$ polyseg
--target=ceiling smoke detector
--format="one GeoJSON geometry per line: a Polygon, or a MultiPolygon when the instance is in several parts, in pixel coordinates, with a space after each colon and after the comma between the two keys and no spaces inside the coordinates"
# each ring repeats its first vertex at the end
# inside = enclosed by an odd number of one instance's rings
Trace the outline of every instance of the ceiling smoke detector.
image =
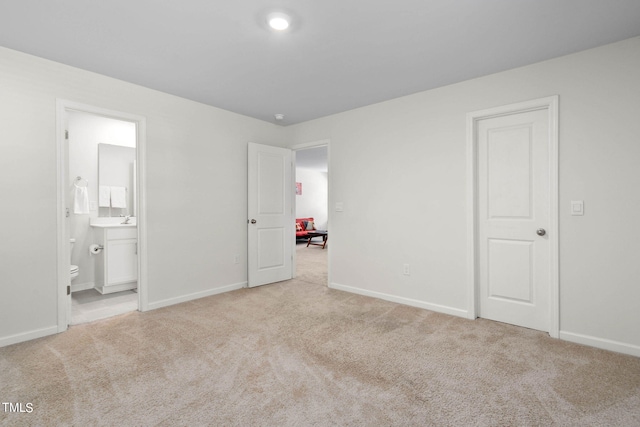
{"type": "Polygon", "coordinates": [[[282,121],[284,118],[284,114],[275,114],[274,116],[276,121],[282,121]]]}

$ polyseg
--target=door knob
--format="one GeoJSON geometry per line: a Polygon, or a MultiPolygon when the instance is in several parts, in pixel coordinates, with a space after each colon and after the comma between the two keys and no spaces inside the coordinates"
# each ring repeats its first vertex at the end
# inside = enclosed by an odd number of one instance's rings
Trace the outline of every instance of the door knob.
{"type": "Polygon", "coordinates": [[[546,234],[546,230],[542,228],[540,228],[536,230],[536,234],[540,236],[544,236],[546,234]]]}
{"type": "Polygon", "coordinates": [[[251,221],[251,224],[256,224],[257,221],[255,219],[251,219],[250,223],[251,221]]]}

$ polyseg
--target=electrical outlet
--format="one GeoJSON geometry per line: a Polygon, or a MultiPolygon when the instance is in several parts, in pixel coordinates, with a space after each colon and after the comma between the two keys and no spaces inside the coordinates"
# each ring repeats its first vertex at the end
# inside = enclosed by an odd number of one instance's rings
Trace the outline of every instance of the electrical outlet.
{"type": "Polygon", "coordinates": [[[571,201],[571,215],[574,216],[583,216],[584,214],[584,202],[580,200],[581,201],[571,201]]]}
{"type": "Polygon", "coordinates": [[[403,275],[409,276],[410,274],[410,268],[409,264],[404,264],[403,267],[403,275]]]}

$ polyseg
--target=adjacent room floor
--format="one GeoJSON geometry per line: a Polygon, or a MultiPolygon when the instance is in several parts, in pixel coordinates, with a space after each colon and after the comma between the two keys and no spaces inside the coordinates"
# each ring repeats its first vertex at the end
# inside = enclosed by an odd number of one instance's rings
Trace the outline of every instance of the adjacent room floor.
{"type": "MultiPolygon", "coordinates": [[[[296,244],[296,279],[321,285],[328,285],[327,272],[328,264],[327,260],[328,244],[324,249],[319,246],[312,246],[307,247],[307,241],[296,244]]],[[[323,239],[319,237],[314,239],[320,243],[323,239]]]]}
{"type": "Polygon", "coordinates": [[[126,291],[103,295],[94,289],[89,289],[72,293],[72,314],[71,325],[76,325],[93,321],[107,318],[133,311],[138,310],[138,294],[134,291],[126,291]]]}

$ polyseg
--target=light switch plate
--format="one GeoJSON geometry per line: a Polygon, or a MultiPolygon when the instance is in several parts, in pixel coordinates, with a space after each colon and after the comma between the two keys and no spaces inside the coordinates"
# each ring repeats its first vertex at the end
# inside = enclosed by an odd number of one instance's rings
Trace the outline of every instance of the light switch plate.
{"type": "Polygon", "coordinates": [[[582,201],[571,201],[571,215],[574,216],[583,216],[584,214],[584,202],[582,201]]]}
{"type": "Polygon", "coordinates": [[[97,202],[95,201],[90,201],[90,211],[96,211],[97,209],[97,202]]]}
{"type": "Polygon", "coordinates": [[[344,211],[344,207],[343,202],[336,202],[335,207],[335,211],[338,212],[342,212],[344,211]]]}

